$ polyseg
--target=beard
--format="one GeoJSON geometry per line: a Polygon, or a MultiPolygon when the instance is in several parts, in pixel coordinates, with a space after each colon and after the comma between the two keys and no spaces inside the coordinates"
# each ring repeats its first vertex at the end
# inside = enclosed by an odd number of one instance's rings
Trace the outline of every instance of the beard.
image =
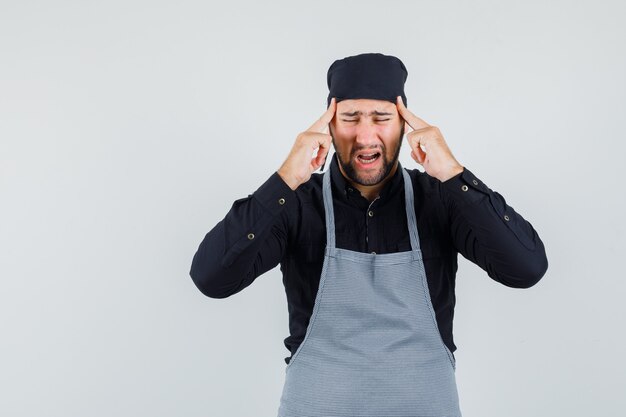
{"type": "MultiPolygon", "coordinates": [[[[339,152],[336,152],[338,161],[347,177],[355,183],[366,186],[378,184],[388,176],[398,160],[404,134],[405,126],[403,121],[398,141],[397,140],[390,160],[387,155],[387,149],[384,144],[376,148],[380,150],[382,161],[382,166],[377,172],[366,176],[358,172],[354,165],[354,157],[359,151],[372,148],[361,147],[353,149],[346,162],[342,157],[339,152]]],[[[333,146],[337,149],[334,136],[331,131],[333,146]]]]}

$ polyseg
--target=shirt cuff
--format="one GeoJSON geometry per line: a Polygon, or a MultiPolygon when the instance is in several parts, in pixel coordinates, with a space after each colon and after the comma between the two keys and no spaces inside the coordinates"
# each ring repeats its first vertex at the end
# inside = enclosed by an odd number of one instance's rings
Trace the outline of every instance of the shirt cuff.
{"type": "Polygon", "coordinates": [[[284,181],[277,172],[274,172],[270,178],[264,183],[253,193],[253,197],[269,212],[273,215],[277,215],[285,208],[295,204],[296,196],[295,191],[290,188],[284,181]]]}
{"type": "Polygon", "coordinates": [[[451,178],[441,183],[442,188],[448,197],[456,202],[458,207],[476,203],[480,201],[491,193],[491,190],[468,169],[463,166],[463,171],[451,178]]]}

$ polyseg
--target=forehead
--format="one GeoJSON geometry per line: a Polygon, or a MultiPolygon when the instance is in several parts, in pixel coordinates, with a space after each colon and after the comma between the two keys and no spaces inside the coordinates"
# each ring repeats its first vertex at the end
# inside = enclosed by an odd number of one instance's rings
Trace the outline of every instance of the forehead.
{"type": "Polygon", "coordinates": [[[365,114],[368,114],[373,111],[386,112],[396,112],[397,110],[395,104],[387,100],[367,99],[345,99],[337,103],[337,113],[346,112],[352,113],[360,111],[365,114]]]}

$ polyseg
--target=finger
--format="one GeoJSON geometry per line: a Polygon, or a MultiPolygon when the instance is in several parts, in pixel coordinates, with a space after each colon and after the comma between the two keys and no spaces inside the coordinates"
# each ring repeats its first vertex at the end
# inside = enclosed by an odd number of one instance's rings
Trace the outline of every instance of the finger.
{"type": "Polygon", "coordinates": [[[328,108],[320,118],[306,130],[311,131],[326,133],[322,131],[327,127],[328,123],[332,120],[335,114],[336,108],[336,102],[334,97],[333,97],[328,108]]]}
{"type": "Polygon", "coordinates": [[[398,111],[402,117],[414,131],[420,129],[427,127],[431,126],[423,120],[418,117],[411,112],[405,107],[403,102],[401,96],[397,96],[397,101],[396,103],[398,111]]]}
{"type": "Polygon", "coordinates": [[[324,162],[328,154],[328,148],[321,148],[320,146],[320,149],[317,154],[315,158],[312,161],[312,165],[313,170],[317,170],[324,162]]]}
{"type": "Polygon", "coordinates": [[[330,147],[328,142],[327,140],[325,141],[320,141],[318,150],[316,155],[311,162],[313,170],[317,170],[324,162],[329,152],[330,147]]]}
{"type": "Polygon", "coordinates": [[[411,151],[411,155],[413,158],[415,160],[422,165],[423,165],[426,157],[425,153],[418,149],[417,150],[413,150],[411,151]]]}
{"type": "Polygon", "coordinates": [[[424,142],[425,137],[418,133],[410,132],[407,136],[407,140],[411,149],[417,152],[418,150],[423,153],[425,154],[427,152],[427,148],[425,143],[424,142]]]}

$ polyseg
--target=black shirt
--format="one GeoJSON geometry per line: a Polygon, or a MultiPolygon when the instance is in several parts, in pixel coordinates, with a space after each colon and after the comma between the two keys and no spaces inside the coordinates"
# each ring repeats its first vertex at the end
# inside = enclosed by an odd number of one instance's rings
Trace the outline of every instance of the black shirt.
{"type": "MultiPolygon", "coordinates": [[[[190,275],[199,290],[210,298],[226,298],[243,290],[262,274],[280,264],[288,305],[290,335],[283,342],[292,355],[284,359],[288,363],[305,336],[317,293],[326,243],[325,217],[322,193],[322,173],[315,173],[293,192],[276,172],[252,194],[235,201],[223,220],[207,233],[193,258],[190,275]]],[[[452,333],[455,302],[455,281],[458,253],[485,270],[492,279],[512,288],[528,288],[538,282],[547,270],[548,263],[543,243],[530,223],[505,202],[504,197],[491,189],[465,167],[462,172],[444,182],[416,169],[408,170],[414,189],[417,226],[429,290],[441,337],[452,353],[456,350],[452,333]]],[[[370,202],[341,175],[335,153],[331,161],[331,179],[336,226],[336,247],[355,251],[380,254],[411,250],[405,209],[404,186],[400,163],[392,179],[385,184],[378,198],[370,202]]]]}

